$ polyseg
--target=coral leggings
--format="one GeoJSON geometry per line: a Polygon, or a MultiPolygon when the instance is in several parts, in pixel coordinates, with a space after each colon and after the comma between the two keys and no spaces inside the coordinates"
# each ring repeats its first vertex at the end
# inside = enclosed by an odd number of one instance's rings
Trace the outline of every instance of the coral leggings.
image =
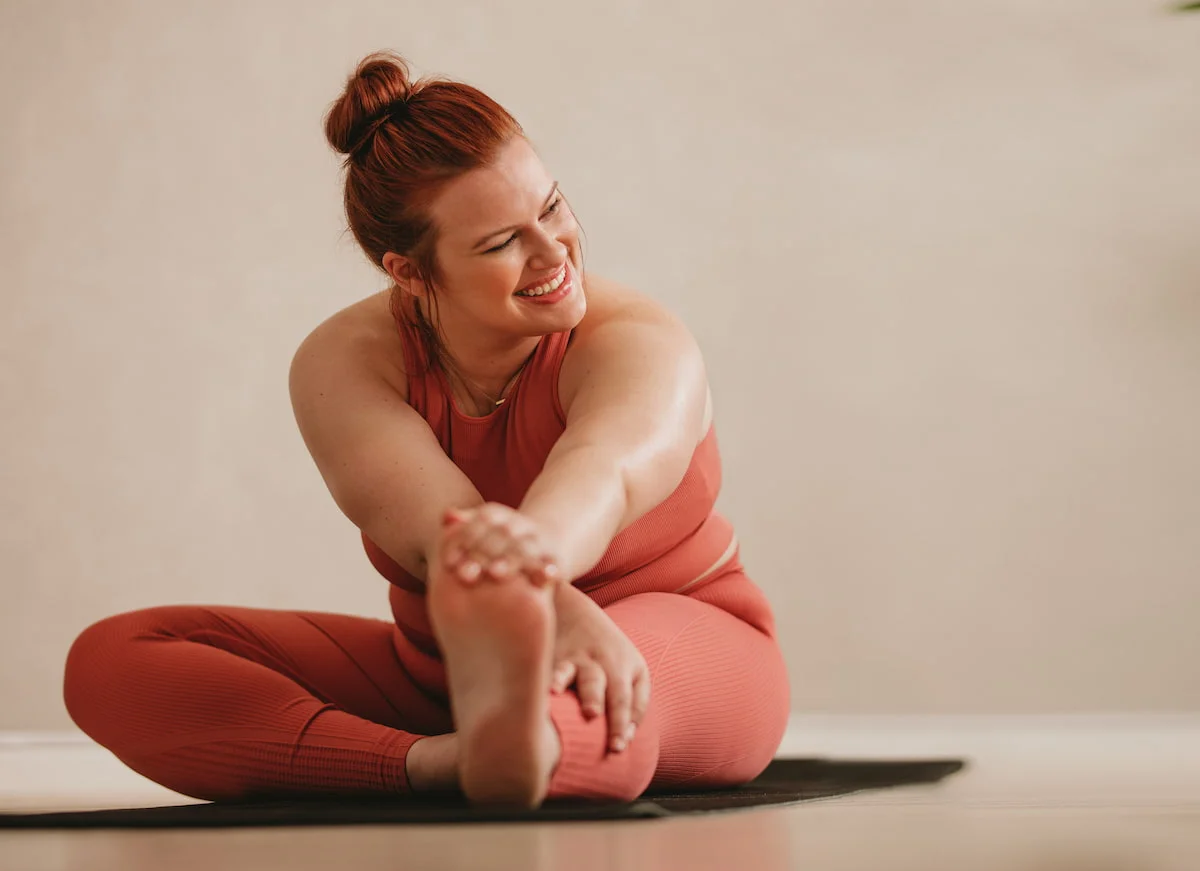
{"type": "MultiPolygon", "coordinates": [[[[63,698],[76,725],[135,771],[179,793],[208,800],[409,792],[404,763],[407,751],[420,737],[453,731],[448,703],[412,677],[398,652],[394,622],[326,613],[185,605],[149,608],[107,618],[87,628],[72,645],[66,664],[63,698]]],[[[650,788],[727,786],[751,780],[765,768],[780,744],[790,706],[785,668],[765,599],[739,569],[687,595],[641,592],[602,606],[638,647],[651,669],[651,699],[646,718],[623,753],[606,753],[606,717],[585,721],[575,691],[551,696],[551,715],[564,749],[548,796],[631,800],[650,788]]]]}

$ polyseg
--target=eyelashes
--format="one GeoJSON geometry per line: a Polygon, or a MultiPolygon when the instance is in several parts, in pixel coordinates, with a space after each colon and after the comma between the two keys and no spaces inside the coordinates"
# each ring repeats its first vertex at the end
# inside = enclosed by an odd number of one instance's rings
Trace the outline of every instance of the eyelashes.
{"type": "MultiPolygon", "coordinates": [[[[559,209],[564,199],[560,196],[558,196],[542,217],[546,217],[554,215],[559,209]]],[[[513,233],[504,243],[487,250],[487,253],[491,253],[498,252],[505,249],[517,238],[517,234],[513,233]]]]}

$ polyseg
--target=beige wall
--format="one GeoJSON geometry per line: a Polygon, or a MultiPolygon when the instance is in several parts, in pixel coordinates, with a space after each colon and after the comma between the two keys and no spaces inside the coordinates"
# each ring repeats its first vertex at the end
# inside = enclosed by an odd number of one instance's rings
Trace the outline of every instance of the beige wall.
{"type": "Polygon", "coordinates": [[[328,313],[383,286],[342,231],[338,162],[322,141],[321,116],[359,56],[385,45],[409,54],[420,72],[442,72],[483,86],[525,124],[586,225],[591,269],[630,282],[671,304],[695,330],[709,359],[726,467],[723,507],[739,527],[746,562],[776,606],[791,667],[796,710],[853,713],[1007,713],[1200,709],[1200,658],[1192,652],[1200,610],[1200,50],[1200,18],[1164,16],[1160,3],[1108,0],[871,3],[521,2],[76,2],[0,3],[0,295],[0,475],[4,596],[0,624],[0,729],[68,727],[58,691],[63,657],[76,632],[107,613],[161,603],[208,602],[386,615],[385,591],[326,492],[293,426],[285,382],[292,349],[328,313]]]}

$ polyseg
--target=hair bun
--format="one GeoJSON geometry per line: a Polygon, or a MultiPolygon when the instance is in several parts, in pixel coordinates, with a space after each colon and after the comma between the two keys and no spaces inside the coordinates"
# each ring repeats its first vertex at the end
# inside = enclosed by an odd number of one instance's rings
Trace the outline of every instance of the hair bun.
{"type": "Polygon", "coordinates": [[[400,56],[390,50],[371,53],[361,61],[349,79],[342,94],[330,109],[325,122],[325,134],[331,146],[340,153],[349,154],[365,136],[369,128],[383,117],[399,102],[406,102],[412,93],[408,63],[400,56]]]}

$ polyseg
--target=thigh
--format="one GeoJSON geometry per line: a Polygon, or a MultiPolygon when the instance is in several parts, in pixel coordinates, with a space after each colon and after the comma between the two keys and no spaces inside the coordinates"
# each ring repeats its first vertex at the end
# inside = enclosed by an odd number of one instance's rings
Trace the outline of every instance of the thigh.
{"type": "Polygon", "coordinates": [[[679,594],[648,593],[634,595],[605,607],[606,612],[640,649],[651,672],[650,716],[659,739],[659,757],[651,787],[674,786],[684,784],[721,786],[751,780],[765,768],[778,748],[786,726],[790,705],[788,682],[782,654],[774,637],[714,605],[679,594]]]}

